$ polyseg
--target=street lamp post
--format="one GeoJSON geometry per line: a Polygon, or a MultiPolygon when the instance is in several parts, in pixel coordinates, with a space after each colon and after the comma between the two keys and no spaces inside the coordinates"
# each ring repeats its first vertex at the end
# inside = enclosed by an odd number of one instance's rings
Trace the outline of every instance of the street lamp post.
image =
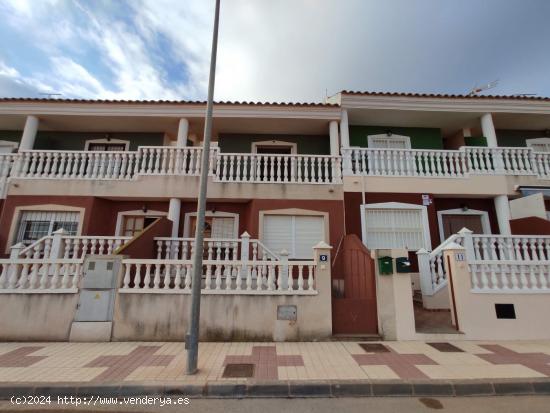
{"type": "Polygon", "coordinates": [[[217,48],[219,18],[220,0],[216,0],[214,25],[212,43],[206,116],[204,131],[200,181],[200,188],[197,209],[197,219],[195,237],[195,246],[193,260],[193,270],[189,329],[186,337],[187,359],[187,374],[194,374],[197,372],[199,329],[201,289],[203,257],[203,248],[205,215],[210,146],[212,125],[213,101],[217,48]]]}

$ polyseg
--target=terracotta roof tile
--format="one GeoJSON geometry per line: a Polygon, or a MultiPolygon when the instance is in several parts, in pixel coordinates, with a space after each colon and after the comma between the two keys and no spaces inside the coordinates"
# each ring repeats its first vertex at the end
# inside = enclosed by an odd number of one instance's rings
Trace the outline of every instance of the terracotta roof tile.
{"type": "MultiPolygon", "coordinates": [[[[40,98],[32,98],[0,97],[0,102],[44,102],[67,103],[98,103],[121,104],[162,104],[185,105],[205,105],[207,101],[191,100],[118,100],[96,99],[72,99],[40,98]]],[[[288,107],[292,106],[305,107],[337,107],[337,104],[327,103],[303,102],[305,103],[283,102],[263,102],[241,101],[216,101],[215,105],[235,105],[258,106],[283,106],[288,107]]]]}
{"type": "Polygon", "coordinates": [[[385,92],[363,91],[358,91],[342,90],[340,94],[354,95],[377,96],[400,97],[409,97],[432,98],[446,98],[469,99],[493,99],[516,100],[550,101],[550,97],[517,95],[477,95],[449,94],[427,93],[418,93],[396,92],[385,92]]]}

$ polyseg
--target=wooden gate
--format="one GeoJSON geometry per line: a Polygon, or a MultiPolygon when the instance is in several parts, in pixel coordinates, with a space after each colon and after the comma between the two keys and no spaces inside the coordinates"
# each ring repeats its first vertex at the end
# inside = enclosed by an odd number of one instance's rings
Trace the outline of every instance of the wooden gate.
{"type": "Polygon", "coordinates": [[[333,334],[378,334],[376,293],[374,260],[370,257],[370,253],[358,237],[354,233],[344,237],[336,256],[332,268],[332,316],[333,334]]]}

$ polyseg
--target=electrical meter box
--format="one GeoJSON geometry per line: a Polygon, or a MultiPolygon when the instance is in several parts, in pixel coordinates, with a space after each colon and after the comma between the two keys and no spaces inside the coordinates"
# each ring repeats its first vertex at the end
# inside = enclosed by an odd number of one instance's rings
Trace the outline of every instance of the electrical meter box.
{"type": "Polygon", "coordinates": [[[409,273],[411,268],[411,264],[409,258],[407,257],[398,257],[395,259],[396,263],[396,272],[399,273],[409,273]]]}
{"type": "Polygon", "coordinates": [[[83,266],[84,270],[80,288],[78,304],[74,320],[76,322],[111,322],[113,318],[113,314],[115,297],[117,287],[120,276],[121,262],[122,257],[118,256],[88,256],[85,260],[83,266]]]}
{"type": "Polygon", "coordinates": [[[379,271],[380,275],[386,275],[393,274],[393,261],[392,257],[388,256],[378,257],[379,271]]]}

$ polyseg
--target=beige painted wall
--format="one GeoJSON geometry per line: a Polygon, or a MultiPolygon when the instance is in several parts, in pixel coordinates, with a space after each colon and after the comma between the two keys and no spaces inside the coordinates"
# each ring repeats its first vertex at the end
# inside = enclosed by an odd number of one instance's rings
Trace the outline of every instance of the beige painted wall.
{"type": "MultiPolygon", "coordinates": [[[[133,198],[153,198],[164,199],[174,197],[196,199],[199,187],[199,177],[163,176],[142,176],[135,180],[77,180],[69,179],[65,180],[49,179],[12,179],[8,191],[10,195],[92,196],[114,198],[115,196],[133,198]]],[[[343,198],[343,185],[282,184],[227,183],[213,182],[211,177],[208,184],[208,199],[309,199],[338,200],[343,198]]]]}
{"type": "MultiPolygon", "coordinates": [[[[375,255],[375,270],[377,286],[377,296],[378,316],[379,334],[386,340],[410,340],[415,339],[416,334],[415,330],[414,313],[412,295],[413,293],[410,274],[396,273],[389,275],[383,275],[379,274],[378,257],[389,256],[394,258],[408,255],[406,250],[398,249],[390,250],[376,250],[375,255]]],[[[394,272],[395,270],[395,260],[394,262],[394,272]]]]}
{"type": "Polygon", "coordinates": [[[510,207],[511,219],[518,219],[532,216],[541,218],[546,219],[546,209],[544,201],[543,193],[538,193],[512,200],[509,203],[510,207]]]}
{"type": "Polygon", "coordinates": [[[12,294],[0,294],[0,340],[7,341],[63,341],[68,340],[71,326],[74,316],[78,299],[78,294],[26,294],[12,293],[12,294]]]}
{"type": "Polygon", "coordinates": [[[550,180],[541,180],[534,176],[493,176],[473,175],[468,178],[387,177],[369,176],[363,178],[358,176],[354,177],[348,176],[343,179],[345,192],[361,192],[363,187],[369,192],[392,193],[427,193],[439,195],[462,195],[486,197],[506,194],[512,196],[517,196],[516,185],[548,185],[550,180]]]}
{"type": "Polygon", "coordinates": [[[455,261],[455,252],[463,252],[463,250],[446,250],[445,255],[445,263],[448,255],[451,259],[451,276],[453,281],[454,293],[459,330],[464,333],[464,338],[470,340],[527,340],[550,339],[550,325],[548,321],[548,314],[550,314],[550,294],[539,293],[535,294],[503,294],[471,293],[471,278],[466,261],[455,261]],[[515,305],[516,319],[496,319],[495,303],[510,303],[515,305]]]}

